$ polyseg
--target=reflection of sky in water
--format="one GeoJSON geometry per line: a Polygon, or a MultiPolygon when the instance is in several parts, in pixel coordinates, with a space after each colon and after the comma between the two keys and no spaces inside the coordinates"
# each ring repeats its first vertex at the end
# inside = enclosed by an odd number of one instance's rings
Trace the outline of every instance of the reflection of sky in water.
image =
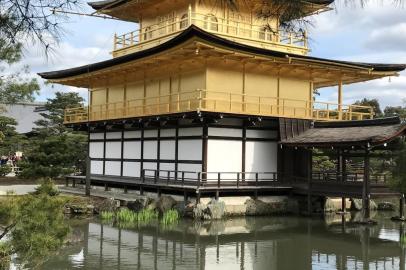
{"type": "Polygon", "coordinates": [[[120,229],[94,222],[80,224],[74,227],[83,237],[83,241],[66,247],[56,256],[52,258],[41,268],[42,270],[77,269],[89,270],[98,269],[119,269],[123,270],[142,269],[153,269],[164,270],[168,269],[185,270],[203,269],[214,270],[231,270],[235,269],[254,270],[303,270],[368,269],[404,270],[400,265],[399,225],[385,219],[380,220],[377,226],[368,227],[351,225],[343,229],[337,222],[340,218],[331,218],[327,221],[315,218],[311,219],[291,217],[272,217],[268,218],[237,218],[216,222],[193,223],[189,221],[183,221],[177,226],[167,231],[156,225],[134,230],[120,229]],[[364,269],[364,263],[370,265],[364,269]],[[368,254],[364,258],[366,250],[368,254]]]}
{"type": "Polygon", "coordinates": [[[390,229],[384,228],[380,230],[379,235],[379,239],[392,241],[396,241],[396,242],[400,241],[400,237],[399,230],[394,229],[390,229]]]}
{"type": "Polygon", "coordinates": [[[69,257],[72,263],[72,266],[77,267],[83,266],[84,264],[85,258],[84,254],[84,250],[82,249],[78,254],[70,255],[69,257]]]}

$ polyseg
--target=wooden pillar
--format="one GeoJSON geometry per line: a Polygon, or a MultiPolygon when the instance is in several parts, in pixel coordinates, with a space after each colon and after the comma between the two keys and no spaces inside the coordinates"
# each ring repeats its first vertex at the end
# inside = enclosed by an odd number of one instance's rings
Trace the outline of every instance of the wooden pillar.
{"type": "Polygon", "coordinates": [[[370,161],[369,150],[366,150],[364,160],[364,169],[363,190],[362,196],[363,204],[362,202],[363,210],[363,215],[364,221],[368,221],[370,218],[370,176],[369,172],[370,166],[370,161]]]}
{"type": "Polygon", "coordinates": [[[86,173],[85,194],[86,196],[90,196],[91,194],[91,167],[90,148],[90,126],[88,129],[88,141],[86,161],[86,173]]]}
{"type": "MultiPolygon", "coordinates": [[[[203,162],[202,166],[202,170],[203,172],[207,172],[208,168],[207,169],[208,163],[208,126],[209,125],[205,124],[203,126],[202,147],[203,145],[202,154],[202,162],[203,162]]],[[[202,178],[203,180],[207,179],[207,175],[203,173],[202,178]]]]}
{"type": "MultiPolygon", "coordinates": [[[[340,150],[337,150],[337,181],[343,182],[343,183],[345,182],[345,178],[344,174],[345,170],[345,160],[342,149],[338,149],[340,150]]],[[[346,211],[346,199],[347,198],[343,197],[341,199],[341,210],[344,214],[346,211]]]]}
{"type": "Polygon", "coordinates": [[[313,151],[309,150],[308,155],[308,167],[307,171],[308,185],[307,202],[308,214],[311,215],[313,211],[312,204],[312,152],[313,151]]]}
{"type": "Polygon", "coordinates": [[[343,113],[343,106],[342,108],[343,98],[342,92],[343,84],[341,80],[338,85],[338,108],[339,116],[339,120],[342,120],[343,116],[342,111],[343,113]]]}

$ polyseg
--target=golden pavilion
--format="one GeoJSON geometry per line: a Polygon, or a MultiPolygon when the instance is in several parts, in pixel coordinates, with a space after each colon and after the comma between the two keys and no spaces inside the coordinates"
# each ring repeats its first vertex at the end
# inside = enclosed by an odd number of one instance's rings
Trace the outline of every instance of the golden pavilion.
{"type": "MultiPolygon", "coordinates": [[[[92,181],[113,184],[133,185],[140,188],[172,191],[181,190],[188,194],[237,191],[252,192],[273,191],[282,192],[293,189],[291,185],[278,184],[287,174],[306,178],[309,174],[308,148],[317,146],[361,148],[386,143],[404,132],[403,125],[396,119],[375,121],[372,107],[343,104],[343,90],[345,85],[398,75],[406,66],[394,64],[376,64],[333,60],[309,56],[309,38],[306,31],[293,32],[282,29],[280,17],[261,18],[256,15],[263,5],[263,0],[237,1],[237,9],[219,5],[217,0],[108,0],[88,3],[98,13],[134,23],[134,32],[114,35],[112,59],[71,69],[41,73],[43,78],[55,83],[89,89],[89,107],[66,109],[65,124],[89,132],[90,177],[92,181]],[[315,92],[326,87],[336,87],[338,94],[337,103],[317,102],[315,92]],[[346,128],[355,128],[353,135],[358,135],[358,127],[366,137],[343,136],[346,128]],[[376,126],[386,126],[388,136],[378,139],[380,131],[376,126]],[[328,129],[333,133],[326,137],[324,132],[314,132],[328,129]],[[299,139],[311,131],[313,135],[299,139]]],[[[329,11],[333,0],[304,0],[305,15],[311,15],[329,11]]]]}

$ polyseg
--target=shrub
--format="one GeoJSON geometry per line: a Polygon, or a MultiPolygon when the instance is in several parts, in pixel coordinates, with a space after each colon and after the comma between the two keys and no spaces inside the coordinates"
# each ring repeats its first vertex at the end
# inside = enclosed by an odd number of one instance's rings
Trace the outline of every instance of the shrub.
{"type": "Polygon", "coordinates": [[[51,196],[56,196],[60,193],[58,189],[51,178],[46,178],[40,181],[40,186],[37,187],[35,193],[38,194],[45,194],[51,196]]]}
{"type": "Polygon", "coordinates": [[[12,170],[11,166],[7,165],[2,165],[4,166],[0,166],[0,176],[3,177],[7,175],[12,172],[12,170]]]}

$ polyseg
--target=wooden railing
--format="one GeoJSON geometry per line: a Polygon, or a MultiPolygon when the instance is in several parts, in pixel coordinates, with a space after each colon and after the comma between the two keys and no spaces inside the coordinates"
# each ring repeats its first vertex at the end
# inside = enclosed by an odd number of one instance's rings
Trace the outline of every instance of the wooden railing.
{"type": "Polygon", "coordinates": [[[72,123],[78,123],[90,121],[96,121],[158,115],[188,112],[193,111],[206,111],[238,114],[296,118],[301,119],[310,119],[331,121],[332,120],[354,120],[371,119],[374,115],[372,107],[352,105],[341,105],[329,103],[272,97],[266,97],[252,96],[241,94],[234,94],[227,92],[211,91],[202,89],[188,92],[184,92],[163,96],[140,99],[129,100],[120,102],[96,105],[92,105],[90,108],[86,107],[74,108],[66,109],[64,122],[67,124],[72,123]]]}
{"type": "MultiPolygon", "coordinates": [[[[354,182],[352,183],[362,182],[364,179],[364,174],[362,173],[348,173],[344,174],[332,172],[313,172],[312,175],[312,181],[323,182],[354,182]]],[[[388,184],[389,181],[391,177],[390,175],[382,173],[373,173],[375,174],[370,174],[369,177],[371,183],[382,184],[388,184]]]]}
{"type": "Polygon", "coordinates": [[[306,32],[290,32],[270,29],[270,27],[263,25],[256,25],[241,21],[217,17],[211,15],[196,13],[190,11],[181,17],[174,17],[162,22],[155,24],[121,35],[115,35],[114,40],[114,51],[123,49],[148,42],[158,41],[163,38],[179,33],[191,25],[195,25],[206,31],[235,39],[236,38],[243,42],[246,41],[252,41],[259,42],[261,46],[271,45],[274,47],[282,47],[287,46],[296,48],[300,52],[304,54],[308,52],[308,38],[306,32]]]}
{"type": "Polygon", "coordinates": [[[282,177],[278,177],[278,173],[274,172],[200,172],[186,171],[162,170],[144,169],[141,174],[141,180],[143,183],[150,182],[148,183],[184,186],[207,187],[216,187],[218,188],[228,186],[242,187],[245,186],[265,186],[274,185],[281,182],[282,177]]]}

